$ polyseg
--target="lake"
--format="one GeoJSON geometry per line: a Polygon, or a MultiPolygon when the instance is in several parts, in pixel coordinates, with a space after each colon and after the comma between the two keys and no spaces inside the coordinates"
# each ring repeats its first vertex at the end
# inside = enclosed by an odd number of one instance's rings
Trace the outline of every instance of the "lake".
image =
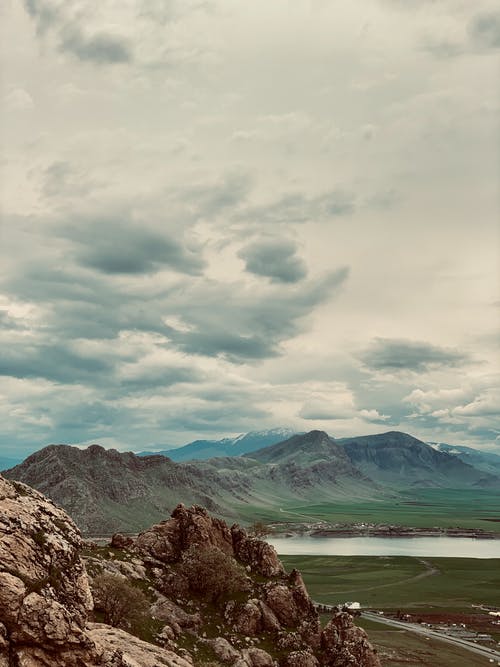
{"type": "Polygon", "coordinates": [[[265,539],[276,548],[279,555],[312,555],[387,556],[448,557],[481,558],[500,558],[500,539],[488,539],[437,537],[396,538],[376,537],[347,537],[341,538],[297,536],[287,538],[269,537],[265,539]]]}

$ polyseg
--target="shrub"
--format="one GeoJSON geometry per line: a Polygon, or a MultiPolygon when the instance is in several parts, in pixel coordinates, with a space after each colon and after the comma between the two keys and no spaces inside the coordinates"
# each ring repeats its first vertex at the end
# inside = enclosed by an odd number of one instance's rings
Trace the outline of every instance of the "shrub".
{"type": "Polygon", "coordinates": [[[115,627],[133,630],[137,628],[144,620],[149,608],[148,600],[142,591],[132,585],[122,577],[103,573],[95,577],[92,583],[94,598],[95,608],[103,613],[104,622],[115,627]]]}
{"type": "Polygon", "coordinates": [[[272,533],[273,529],[262,521],[255,521],[248,529],[249,534],[253,536],[258,538],[262,538],[272,533]]]}
{"type": "Polygon", "coordinates": [[[234,558],[226,554],[217,547],[203,548],[194,545],[184,552],[180,567],[181,574],[189,581],[190,589],[195,593],[213,602],[217,603],[223,598],[248,589],[248,579],[242,566],[238,564],[234,558]]]}

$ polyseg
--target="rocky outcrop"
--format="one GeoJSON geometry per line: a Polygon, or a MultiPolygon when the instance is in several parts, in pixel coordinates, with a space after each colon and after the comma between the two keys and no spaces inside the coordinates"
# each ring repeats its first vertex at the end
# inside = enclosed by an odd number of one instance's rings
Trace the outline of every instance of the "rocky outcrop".
{"type": "Polygon", "coordinates": [[[86,627],[88,616],[93,606],[87,574],[79,555],[81,540],[78,530],[66,513],[37,492],[23,484],[9,482],[0,476],[0,667],[119,667],[167,665],[173,667],[191,667],[189,662],[170,651],[153,646],[107,626],[86,627]]]}
{"type": "Polygon", "coordinates": [[[216,548],[233,557],[253,571],[267,577],[278,576],[284,574],[284,569],[273,547],[265,542],[248,536],[245,530],[236,525],[230,529],[224,521],[210,516],[206,509],[196,505],[187,509],[183,504],[179,504],[171,514],[171,518],[156,525],[140,534],[134,544],[134,548],[146,557],[150,556],[164,563],[174,563],[179,561],[183,553],[193,546],[203,549],[216,548]]]}
{"type": "MultiPolygon", "coordinates": [[[[126,579],[144,592],[145,612],[141,619],[149,623],[147,637],[155,641],[154,646],[122,630],[91,621],[93,602],[89,585],[89,577],[80,556],[81,542],[79,531],[63,510],[27,486],[0,478],[0,667],[193,667],[193,657],[207,651],[219,661],[238,667],[380,667],[363,631],[354,626],[348,614],[334,614],[325,629],[321,629],[317,612],[309,597],[299,572],[286,573],[272,547],[249,536],[236,525],[231,528],[199,506],[189,508],[179,505],[169,519],[144,532],[134,541],[114,537],[113,548],[87,545],[86,562],[97,584],[99,574],[113,575],[120,584],[126,579]],[[185,569],[193,555],[211,556],[215,553],[222,557],[222,566],[228,562],[237,587],[223,588],[221,595],[204,598],[203,586],[194,593],[185,569]]],[[[202,580],[214,573],[202,571],[202,580]]],[[[103,603],[96,594],[96,606],[103,603]]]]}
{"type": "Polygon", "coordinates": [[[164,630],[165,640],[177,637],[187,628],[194,628],[202,636],[201,641],[210,646],[218,660],[236,667],[270,667],[274,659],[257,644],[263,641],[267,647],[271,643],[276,648],[282,667],[314,667],[321,665],[336,667],[378,667],[380,663],[368,641],[365,633],[354,625],[349,614],[337,613],[322,631],[318,613],[308,594],[301,575],[296,569],[286,574],[273,547],[262,541],[248,536],[245,530],[235,525],[230,528],[221,520],[211,517],[204,508],[197,506],[187,508],[178,504],[169,520],[164,521],[139,535],[129,550],[131,555],[139,556],[150,566],[163,595],[152,608],[154,615],[170,624],[164,630]],[[245,566],[251,583],[248,589],[239,591],[238,599],[230,599],[224,603],[215,621],[213,615],[209,622],[225,634],[214,638],[204,638],[208,612],[202,606],[195,616],[185,612],[166,598],[174,596],[186,600],[190,584],[183,574],[182,564],[183,554],[194,547],[200,551],[211,549],[220,550],[245,566]]]}
{"type": "Polygon", "coordinates": [[[340,612],[335,614],[325,627],[321,636],[321,644],[324,654],[324,664],[340,667],[350,667],[356,665],[362,665],[366,667],[379,667],[380,663],[378,659],[373,653],[373,649],[368,641],[365,631],[353,625],[350,615],[344,612],[340,612]]]}

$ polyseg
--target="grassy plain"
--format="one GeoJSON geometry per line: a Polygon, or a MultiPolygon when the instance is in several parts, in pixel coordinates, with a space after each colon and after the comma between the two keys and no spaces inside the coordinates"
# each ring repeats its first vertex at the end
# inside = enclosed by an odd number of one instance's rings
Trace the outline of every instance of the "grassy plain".
{"type": "Polygon", "coordinates": [[[388,524],[406,526],[451,528],[456,527],[481,529],[500,533],[500,491],[461,489],[420,489],[409,492],[401,492],[393,497],[358,501],[350,499],[314,504],[301,505],[294,503],[281,503],[281,507],[262,507],[254,506],[238,507],[238,512],[252,520],[257,519],[270,522],[305,522],[320,521],[349,524],[360,523],[388,524]]]}
{"type": "MultiPolygon", "coordinates": [[[[471,605],[480,603],[500,606],[500,559],[428,558],[405,557],[325,556],[279,556],[287,569],[295,567],[300,570],[312,599],[328,604],[336,604],[348,601],[359,601],[363,607],[371,607],[388,611],[400,609],[417,616],[424,613],[474,613],[471,605]]],[[[368,631],[370,640],[377,649],[384,667],[476,667],[488,664],[488,659],[438,640],[427,639],[409,631],[394,629],[361,617],[355,622],[368,631]]],[[[491,632],[498,642],[500,636],[491,632]]]]}
{"type": "Polygon", "coordinates": [[[354,600],[360,602],[362,606],[384,609],[402,609],[425,610],[470,611],[471,605],[481,603],[500,606],[500,559],[430,558],[388,556],[279,556],[288,570],[295,567],[301,571],[310,594],[313,599],[326,604],[334,604],[354,600]]]}
{"type": "Polygon", "coordinates": [[[484,667],[489,663],[488,659],[438,640],[428,639],[405,630],[389,629],[383,627],[379,624],[361,618],[356,620],[356,624],[368,631],[370,641],[377,650],[384,667],[484,667]]]}

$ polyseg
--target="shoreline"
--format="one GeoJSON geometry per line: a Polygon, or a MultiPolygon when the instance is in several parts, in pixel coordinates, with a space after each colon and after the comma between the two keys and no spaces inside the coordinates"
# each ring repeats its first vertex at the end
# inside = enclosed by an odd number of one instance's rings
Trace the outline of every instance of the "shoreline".
{"type": "Polygon", "coordinates": [[[478,528],[426,528],[402,526],[375,525],[351,526],[347,525],[339,526],[312,525],[302,524],[296,526],[284,525],[279,526],[275,524],[276,528],[271,534],[277,537],[285,537],[306,536],[316,538],[343,538],[366,537],[399,538],[408,538],[431,537],[466,538],[486,540],[500,540],[500,533],[485,530],[478,528]]]}

